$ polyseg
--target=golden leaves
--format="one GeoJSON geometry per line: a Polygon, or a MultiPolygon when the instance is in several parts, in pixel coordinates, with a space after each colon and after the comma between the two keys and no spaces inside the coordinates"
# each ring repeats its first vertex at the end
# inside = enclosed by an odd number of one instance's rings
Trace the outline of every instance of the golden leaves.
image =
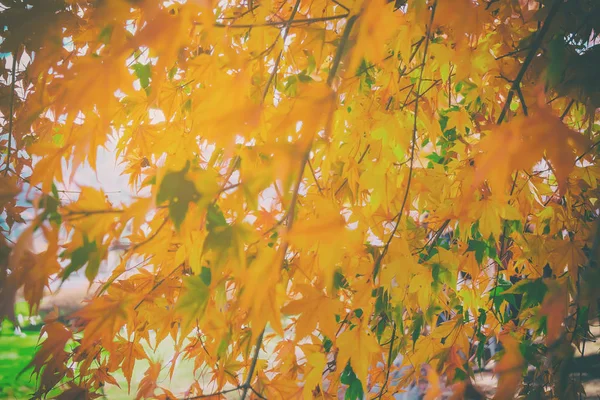
{"type": "Polygon", "coordinates": [[[472,184],[472,189],[476,188],[485,180],[496,195],[503,196],[510,184],[509,179],[512,173],[520,169],[528,170],[545,155],[550,163],[561,191],[565,191],[567,179],[575,164],[576,152],[580,154],[589,146],[589,140],[580,134],[568,128],[559,118],[555,116],[546,108],[542,108],[528,117],[518,116],[514,118],[509,122],[496,127],[478,145],[479,154],[475,157],[475,178],[472,184]]]}
{"type": "Polygon", "coordinates": [[[201,7],[195,2],[190,2],[183,4],[175,4],[167,8],[154,3],[146,3],[143,9],[143,15],[147,23],[135,37],[132,43],[134,47],[147,46],[150,50],[150,56],[159,58],[156,67],[157,73],[152,77],[159,88],[165,76],[165,72],[173,67],[182,48],[189,44],[190,36],[194,28],[194,19],[197,14],[206,15],[208,9],[201,7]]]}
{"type": "Polygon", "coordinates": [[[283,289],[280,282],[280,260],[275,251],[269,248],[261,252],[244,273],[243,278],[244,286],[244,290],[241,295],[240,299],[242,307],[250,312],[250,318],[253,323],[253,328],[257,331],[262,330],[268,321],[275,331],[281,334],[283,330],[281,322],[281,308],[283,301],[283,289]]]}
{"type": "Polygon", "coordinates": [[[557,276],[561,275],[565,268],[567,268],[571,276],[573,282],[577,282],[578,276],[579,266],[587,264],[587,258],[583,250],[584,242],[580,240],[573,240],[569,237],[564,240],[558,239],[547,242],[549,256],[548,260],[554,272],[557,276]]]}
{"type": "Polygon", "coordinates": [[[121,366],[124,375],[127,381],[128,385],[131,385],[131,380],[136,360],[147,359],[148,357],[141,344],[135,341],[131,342],[123,340],[118,343],[116,351],[110,354],[110,364],[114,370],[117,366],[121,366]]]}
{"type": "Polygon", "coordinates": [[[247,73],[242,72],[234,74],[221,73],[213,77],[202,89],[194,91],[192,95],[192,103],[191,112],[195,115],[195,119],[201,127],[204,136],[212,142],[225,147],[232,146],[235,138],[239,136],[249,139],[252,132],[258,127],[261,120],[262,106],[252,93],[253,88],[250,78],[247,73]],[[225,88],[235,88],[236,95],[232,96],[225,88]]]}
{"type": "Polygon", "coordinates": [[[351,61],[349,65],[349,74],[354,74],[361,61],[365,58],[372,62],[378,62],[382,61],[386,54],[386,45],[388,41],[392,36],[394,32],[390,27],[401,26],[402,22],[398,14],[393,12],[393,4],[387,3],[381,0],[363,2],[363,9],[359,17],[356,42],[353,49],[351,61]]]}
{"type": "Polygon", "coordinates": [[[309,251],[314,252],[315,256],[314,270],[311,273],[317,273],[323,277],[326,289],[331,287],[335,264],[340,262],[345,252],[344,247],[339,245],[339,241],[342,240],[347,244],[351,244],[351,234],[346,228],[346,223],[337,206],[330,200],[315,196],[312,198],[313,212],[295,223],[289,235],[289,240],[291,245],[305,251],[309,251]]]}
{"type": "MultiPolygon", "coordinates": [[[[75,314],[81,346],[71,354],[79,371],[89,371],[65,395],[91,394],[82,386],[116,382],[110,374],[120,368],[131,382],[135,361],[147,358],[141,343],[176,342],[171,372],[180,354],[194,362],[196,383],[186,396],[200,395],[202,382],[213,381],[219,387],[231,385],[275,398],[335,397],[342,384],[357,398],[379,387],[390,398],[393,368],[386,358],[401,354],[416,376],[422,364],[430,365],[428,398],[441,396],[443,379],[454,381],[470,371],[472,350],[500,329],[495,321],[512,315],[514,276],[527,283],[551,270],[558,277],[567,269],[573,282],[586,268],[598,198],[598,173],[590,141],[572,129],[585,130],[581,107],[565,98],[535,106],[530,99],[548,57],[536,57],[518,87],[525,94],[506,106],[506,124],[489,128],[497,110],[505,105],[508,87],[497,75],[516,76],[526,56],[513,44],[530,42],[536,22],[520,21],[513,3],[439,0],[413,2],[302,0],[294,4],[269,1],[238,3],[208,0],[162,3],[147,1],[114,0],[103,2],[68,2],[81,13],[81,26],[53,27],[56,54],[35,53],[44,59],[24,74],[19,64],[17,106],[11,167],[0,181],[0,207],[16,215],[26,197],[39,211],[12,250],[15,257],[5,269],[3,313],[9,314],[17,286],[34,309],[52,277],[64,278],[87,265],[86,275],[92,282],[111,248],[120,250],[121,261],[100,295],[75,314]],[[115,139],[120,174],[129,176],[135,199],[108,201],[102,189],[83,186],[77,198],[58,184],[75,179],[81,170],[102,168],[97,150],[115,139]],[[34,255],[32,240],[41,229],[48,250],[34,255]],[[265,343],[252,343],[266,326],[265,343]],[[393,324],[401,336],[389,339],[393,324]],[[437,7],[432,29],[430,22],[434,3],[437,7]],[[30,183],[40,187],[20,194],[30,183]],[[407,214],[398,209],[406,197],[407,214]],[[441,313],[451,320],[437,325],[441,313]]],[[[569,296],[565,285],[555,287],[551,277],[545,297],[521,302],[518,314],[523,329],[531,329],[532,341],[553,344],[562,338],[569,296]]],[[[505,351],[496,368],[501,380],[499,399],[515,395],[524,363],[518,335],[505,334],[505,351]]],[[[66,375],[65,355],[48,347],[69,339],[58,325],[47,325],[52,338],[36,362],[66,375]]],[[[137,397],[166,398],[171,395],[157,386],[163,363],[151,362],[137,397]]],[[[592,303],[591,288],[584,289],[577,301],[592,303]]],[[[596,128],[591,122],[588,134],[596,140],[596,128]]],[[[7,115],[7,101],[0,101],[3,115],[7,115]]]]}
{"type": "Polygon", "coordinates": [[[157,387],[157,383],[160,372],[161,372],[162,366],[160,362],[150,361],[150,364],[147,370],[145,371],[144,376],[141,381],[138,388],[137,394],[135,399],[138,400],[146,398],[151,398],[155,396],[155,391],[157,387]]]}

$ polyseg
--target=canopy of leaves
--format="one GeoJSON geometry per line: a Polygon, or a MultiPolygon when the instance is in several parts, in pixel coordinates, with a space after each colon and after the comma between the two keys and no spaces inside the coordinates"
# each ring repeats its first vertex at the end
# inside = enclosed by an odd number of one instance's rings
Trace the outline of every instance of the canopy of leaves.
{"type": "Polygon", "coordinates": [[[398,390],[424,378],[429,381],[428,399],[440,395],[442,381],[461,399],[471,390],[475,370],[491,361],[484,348],[490,341],[503,344],[494,369],[499,377],[498,400],[526,394],[538,398],[576,398],[581,386],[568,372],[570,357],[590,339],[589,324],[598,319],[599,281],[598,139],[600,3],[596,0],[224,0],[5,0],[0,5],[0,105],[2,132],[0,139],[0,315],[10,317],[18,289],[35,310],[51,281],[62,281],[81,269],[92,283],[114,244],[125,248],[114,271],[84,308],[62,320],[49,319],[32,370],[39,379],[38,398],[59,385],[65,398],[95,398],[120,370],[130,383],[135,363],[147,359],[150,365],[134,394],[139,398],[191,398],[208,394],[277,399],[391,397],[398,390]],[[103,169],[99,149],[114,148],[121,175],[128,177],[132,196],[112,197],[86,182],[76,194],[66,190],[81,171],[103,169]],[[162,368],[175,368],[179,359],[193,359],[197,381],[186,392],[173,394],[163,387],[162,368]],[[156,346],[168,337],[176,344],[173,360],[150,360],[145,348],[156,346]]]}

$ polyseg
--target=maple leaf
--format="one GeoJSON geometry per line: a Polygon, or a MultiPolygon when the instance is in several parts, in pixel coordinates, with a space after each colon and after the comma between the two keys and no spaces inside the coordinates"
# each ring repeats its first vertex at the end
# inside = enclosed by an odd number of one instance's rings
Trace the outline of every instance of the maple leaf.
{"type": "Polygon", "coordinates": [[[219,389],[221,389],[228,383],[229,383],[235,386],[239,386],[238,371],[242,368],[243,364],[238,361],[230,358],[232,357],[228,357],[218,361],[217,364],[213,370],[214,374],[212,380],[216,382],[219,389]]]}
{"type": "Polygon", "coordinates": [[[157,383],[161,369],[161,363],[157,361],[151,361],[149,366],[139,384],[138,390],[135,399],[138,400],[148,398],[153,398],[155,395],[155,391],[157,388],[157,383]]]}
{"type": "Polygon", "coordinates": [[[200,196],[193,182],[186,177],[187,172],[190,166],[189,161],[181,171],[173,172],[168,172],[162,179],[156,198],[158,205],[168,200],[169,215],[173,221],[176,227],[180,227],[187,213],[190,202],[195,202],[199,200],[200,196]]]}
{"type": "Polygon", "coordinates": [[[326,358],[324,354],[318,352],[314,352],[307,356],[307,363],[311,370],[306,374],[303,393],[304,398],[310,397],[315,389],[320,386],[322,380],[322,376],[325,366],[327,362],[326,358]]]}
{"type": "Polygon", "coordinates": [[[77,201],[70,204],[65,208],[65,218],[69,215],[73,215],[73,221],[70,223],[90,239],[100,242],[103,235],[114,225],[114,220],[118,213],[111,213],[112,207],[105,194],[100,190],[83,185],[77,201]]]}
{"type": "Polygon", "coordinates": [[[311,334],[316,328],[318,324],[321,331],[328,337],[334,337],[337,329],[337,325],[334,318],[342,312],[342,303],[338,300],[325,295],[323,292],[308,285],[303,285],[297,289],[303,294],[302,300],[294,300],[287,304],[281,311],[287,314],[301,314],[296,323],[296,341],[297,341],[311,334]]]}
{"type": "Polygon", "coordinates": [[[500,341],[504,348],[504,352],[502,356],[495,366],[493,371],[499,376],[497,389],[493,399],[497,400],[512,399],[516,393],[522,378],[522,374],[525,360],[519,347],[519,341],[508,332],[501,336],[500,341]]]}
{"type": "Polygon", "coordinates": [[[279,283],[280,273],[276,260],[277,260],[276,254],[273,250],[269,249],[258,255],[256,259],[245,272],[246,276],[244,280],[245,284],[244,290],[241,296],[241,306],[250,310],[252,320],[255,328],[259,331],[264,327],[267,322],[270,322],[275,331],[281,334],[283,330],[281,323],[281,305],[283,302],[282,289],[279,283]]]}
{"type": "Polygon", "coordinates": [[[510,205],[504,202],[500,201],[494,196],[484,198],[479,201],[472,204],[471,213],[472,217],[478,222],[479,230],[485,240],[492,236],[497,239],[499,238],[502,232],[502,219],[511,220],[519,220],[522,218],[516,210],[510,205]]]}
{"type": "Polygon", "coordinates": [[[548,260],[553,270],[556,275],[561,275],[565,268],[567,268],[574,282],[577,281],[579,266],[587,264],[587,258],[583,250],[583,245],[582,241],[572,240],[568,238],[565,240],[553,240],[548,243],[549,251],[548,250],[549,255],[548,260]]]}
{"type": "Polygon", "coordinates": [[[182,327],[183,331],[187,332],[190,328],[192,324],[203,319],[202,318],[210,298],[210,290],[201,276],[191,276],[185,278],[183,291],[178,300],[176,305],[176,309],[183,314],[182,327]]]}
{"type": "Polygon", "coordinates": [[[32,360],[21,372],[21,373],[33,366],[33,373],[37,374],[40,380],[39,391],[45,393],[49,391],[69,373],[67,362],[69,358],[69,354],[66,350],[66,346],[73,337],[72,332],[64,325],[56,320],[57,314],[51,314],[47,316],[46,322],[41,329],[40,335],[46,337],[40,344],[32,360]]]}
{"type": "Polygon", "coordinates": [[[133,370],[136,360],[147,359],[148,357],[142,346],[137,342],[131,342],[123,340],[117,344],[117,348],[115,352],[111,354],[110,364],[114,367],[115,366],[121,365],[122,370],[127,382],[130,391],[132,373],[133,375],[133,370]]]}
{"type": "Polygon", "coordinates": [[[336,345],[339,350],[337,360],[338,367],[345,366],[349,359],[350,363],[356,375],[365,388],[366,386],[368,370],[372,360],[378,354],[382,354],[376,339],[369,330],[364,329],[363,324],[357,326],[353,329],[349,329],[343,332],[336,340],[336,345]]]}
{"type": "Polygon", "coordinates": [[[546,344],[549,346],[556,342],[560,337],[564,329],[564,323],[568,309],[568,293],[566,284],[551,280],[547,280],[546,283],[548,290],[541,305],[540,315],[546,317],[546,329],[547,327],[546,344]]]}
{"type": "Polygon", "coordinates": [[[126,292],[118,291],[114,294],[108,294],[92,299],[85,307],[73,314],[73,317],[78,318],[84,321],[83,337],[80,351],[84,351],[93,346],[96,341],[100,341],[105,348],[112,349],[114,346],[113,341],[115,336],[127,320],[129,310],[128,306],[132,299],[126,292]]]}
{"type": "Polygon", "coordinates": [[[455,128],[458,132],[462,134],[466,134],[466,128],[472,131],[473,130],[473,126],[471,122],[471,119],[466,110],[462,108],[457,109],[459,110],[452,111],[447,114],[448,119],[446,125],[446,129],[449,130],[455,128]]]}

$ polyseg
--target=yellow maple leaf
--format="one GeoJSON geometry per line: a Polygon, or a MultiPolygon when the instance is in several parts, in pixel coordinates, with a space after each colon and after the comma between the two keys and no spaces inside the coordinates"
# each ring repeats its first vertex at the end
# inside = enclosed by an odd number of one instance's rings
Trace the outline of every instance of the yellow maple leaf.
{"type": "Polygon", "coordinates": [[[91,241],[96,240],[98,244],[103,243],[103,237],[109,232],[119,216],[119,212],[112,209],[112,206],[103,191],[87,186],[82,186],[81,192],[77,201],[68,205],[65,209],[65,216],[76,229],[85,235],[91,241]]]}
{"type": "Polygon", "coordinates": [[[549,346],[558,340],[564,330],[564,322],[567,315],[569,298],[568,297],[568,291],[565,282],[560,282],[556,280],[546,279],[545,283],[548,289],[541,306],[540,315],[546,317],[546,326],[547,328],[546,343],[549,346]]]}
{"type": "Polygon", "coordinates": [[[504,352],[498,363],[495,365],[494,372],[499,375],[497,388],[493,400],[507,400],[512,399],[516,393],[521,382],[525,360],[519,348],[519,341],[508,332],[501,334],[500,341],[504,348],[504,352]]]}
{"type": "Polygon", "coordinates": [[[479,223],[479,231],[486,240],[491,235],[498,240],[502,232],[502,220],[521,220],[521,216],[516,209],[509,204],[499,200],[497,196],[487,196],[479,201],[471,203],[471,217],[479,223]]]}
{"type": "Polygon", "coordinates": [[[448,119],[446,129],[448,130],[456,128],[457,133],[465,135],[467,127],[471,132],[473,130],[473,126],[471,120],[471,118],[467,112],[464,108],[460,108],[455,111],[451,111],[447,113],[448,119]]]}
{"type": "Polygon", "coordinates": [[[302,299],[292,301],[282,308],[281,312],[288,314],[301,314],[296,323],[296,341],[297,341],[311,334],[316,328],[318,324],[320,330],[328,337],[334,337],[337,329],[337,324],[334,317],[342,312],[342,303],[337,299],[326,296],[323,292],[308,285],[300,285],[299,290],[303,295],[302,299]]]}
{"type": "Polygon", "coordinates": [[[362,323],[354,328],[343,332],[336,341],[336,345],[339,349],[337,360],[338,369],[343,370],[349,359],[352,367],[356,375],[360,380],[364,387],[366,387],[368,370],[374,357],[378,354],[381,355],[382,353],[377,341],[371,332],[362,323]]]}
{"type": "Polygon", "coordinates": [[[258,332],[263,329],[268,321],[276,332],[283,335],[283,329],[281,323],[281,306],[283,302],[283,293],[281,285],[279,281],[281,276],[280,270],[281,266],[277,254],[273,249],[267,248],[262,251],[243,274],[244,290],[241,296],[241,307],[250,311],[253,327],[258,332]]]}
{"type": "Polygon", "coordinates": [[[583,250],[584,242],[580,240],[572,240],[568,238],[564,240],[553,240],[548,243],[549,251],[548,261],[554,272],[557,276],[562,274],[565,268],[567,268],[572,278],[573,282],[577,281],[579,266],[587,264],[587,258],[583,250]]]}
{"type": "Polygon", "coordinates": [[[321,385],[323,372],[325,368],[327,362],[325,354],[318,352],[314,352],[307,355],[307,367],[310,367],[310,371],[306,375],[303,392],[304,398],[310,398],[314,390],[321,385]]]}
{"type": "Polygon", "coordinates": [[[82,352],[94,345],[96,341],[100,341],[106,349],[113,349],[114,345],[113,341],[116,335],[127,320],[130,311],[128,306],[132,303],[132,298],[122,291],[116,291],[116,294],[107,294],[93,299],[84,307],[72,315],[84,321],[85,321],[80,351],[82,352]]]}

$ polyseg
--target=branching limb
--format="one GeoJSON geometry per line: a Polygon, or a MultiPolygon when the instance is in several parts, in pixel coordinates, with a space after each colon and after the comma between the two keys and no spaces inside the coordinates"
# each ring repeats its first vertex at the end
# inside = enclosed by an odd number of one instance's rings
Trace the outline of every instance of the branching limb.
{"type": "MultiPolygon", "coordinates": [[[[263,103],[269,91],[270,86],[276,75],[278,71],[280,61],[282,57],[284,48],[282,48],[279,53],[275,62],[275,64],[264,89],[262,97],[263,103]]],[[[289,20],[285,24],[285,33],[283,39],[284,46],[290,31],[290,27],[294,21],[294,18],[298,10],[300,4],[300,0],[297,0],[294,7],[289,20]]]]}

